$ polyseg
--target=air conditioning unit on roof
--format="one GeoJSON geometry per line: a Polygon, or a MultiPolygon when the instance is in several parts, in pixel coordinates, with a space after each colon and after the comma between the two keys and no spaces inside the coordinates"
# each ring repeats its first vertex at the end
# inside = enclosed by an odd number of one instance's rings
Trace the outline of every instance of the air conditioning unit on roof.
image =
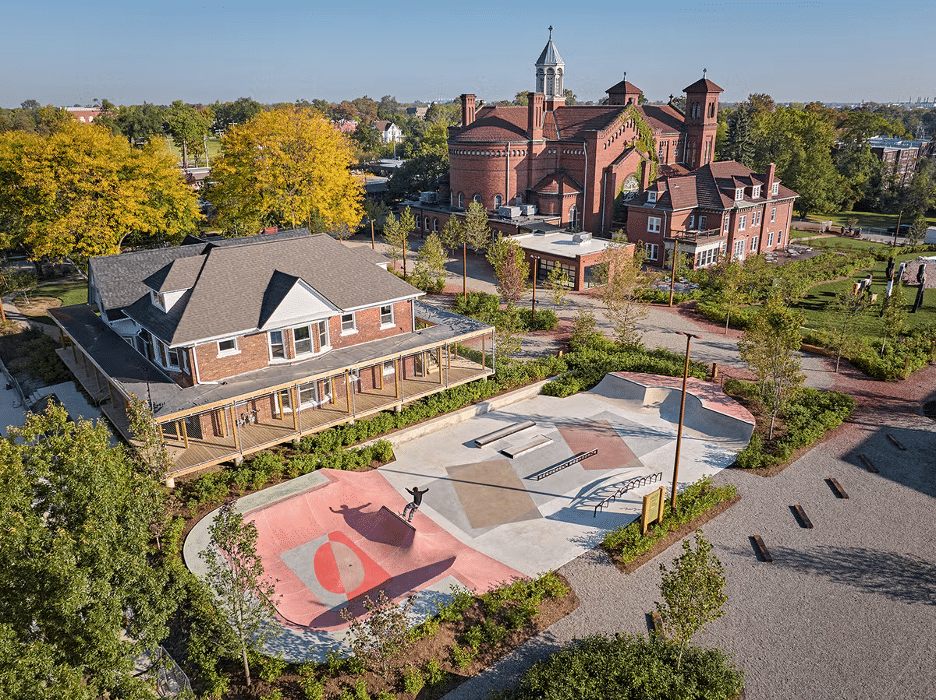
{"type": "Polygon", "coordinates": [[[497,209],[497,213],[501,216],[507,218],[515,218],[520,216],[521,212],[521,208],[517,206],[503,206],[497,209]]]}
{"type": "Polygon", "coordinates": [[[581,245],[589,242],[592,238],[592,234],[589,232],[581,232],[573,234],[573,243],[581,245]]]}
{"type": "Polygon", "coordinates": [[[536,205],[530,204],[524,204],[520,206],[521,212],[523,216],[530,216],[535,215],[537,210],[536,205]]]}

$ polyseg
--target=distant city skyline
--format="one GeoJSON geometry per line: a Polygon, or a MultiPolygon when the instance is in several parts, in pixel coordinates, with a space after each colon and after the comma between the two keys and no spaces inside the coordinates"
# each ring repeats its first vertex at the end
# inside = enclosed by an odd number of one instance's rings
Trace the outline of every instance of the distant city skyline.
{"type": "Polygon", "coordinates": [[[931,37],[936,26],[936,8],[919,0],[904,0],[886,8],[866,0],[740,4],[623,4],[601,2],[574,6],[547,0],[534,6],[498,5],[485,0],[464,7],[422,2],[394,6],[369,0],[319,7],[288,0],[252,3],[239,0],[214,7],[167,0],[151,9],[105,0],[69,4],[54,0],[4,2],[3,60],[0,64],[0,106],[11,108],[28,99],[59,106],[88,105],[96,98],[122,104],[229,101],[246,95],[263,103],[319,99],[336,102],[366,95],[376,100],[391,94],[401,102],[450,100],[467,91],[486,101],[512,99],[517,92],[533,90],[533,64],[548,39],[547,25],[554,25],[553,39],[566,64],[565,84],[583,101],[601,99],[605,90],[626,75],[653,102],[678,94],[708,68],[707,76],[724,89],[723,102],[738,102],[751,93],[768,93],[778,102],[914,102],[919,98],[936,98],[935,51],[931,37]]]}

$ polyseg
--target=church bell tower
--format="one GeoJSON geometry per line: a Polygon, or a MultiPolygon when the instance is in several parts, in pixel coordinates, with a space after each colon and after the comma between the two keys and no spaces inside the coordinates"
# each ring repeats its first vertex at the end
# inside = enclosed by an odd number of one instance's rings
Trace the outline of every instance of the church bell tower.
{"type": "Polygon", "coordinates": [[[564,75],[564,63],[552,40],[553,26],[549,26],[549,38],[535,65],[536,69],[536,92],[545,94],[545,111],[552,111],[565,104],[563,81],[564,75]]]}

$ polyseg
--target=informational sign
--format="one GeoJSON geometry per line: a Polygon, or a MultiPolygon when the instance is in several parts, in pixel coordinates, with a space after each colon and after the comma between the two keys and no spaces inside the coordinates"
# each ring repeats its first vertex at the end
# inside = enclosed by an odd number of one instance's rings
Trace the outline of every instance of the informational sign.
{"type": "Polygon", "coordinates": [[[645,536],[651,524],[658,523],[662,523],[665,507],[665,501],[666,487],[660,487],[660,488],[643,497],[643,503],[641,519],[641,532],[645,536]]]}

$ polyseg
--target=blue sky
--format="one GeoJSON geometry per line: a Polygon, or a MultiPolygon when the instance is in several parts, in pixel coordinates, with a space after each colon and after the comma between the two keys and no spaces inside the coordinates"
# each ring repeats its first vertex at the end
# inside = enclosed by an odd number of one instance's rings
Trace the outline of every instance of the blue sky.
{"type": "Polygon", "coordinates": [[[224,101],[247,95],[264,103],[319,98],[334,101],[366,95],[378,100],[389,93],[401,101],[448,99],[469,91],[486,100],[512,98],[517,91],[533,89],[533,65],[554,25],[554,40],[566,64],[566,85],[582,99],[596,99],[626,74],[653,101],[678,93],[708,69],[708,77],[725,89],[723,101],[742,100],[751,92],[766,92],[779,101],[896,101],[936,96],[936,3],[912,0],[883,3],[855,0],[780,2],[552,2],[375,2],[364,0],[301,3],[284,0],[207,4],[169,0],[153,3],[101,1],[5,0],[0,5],[0,107],[15,107],[28,98],[57,105],[90,104],[94,98],[106,98],[117,104],[224,101]]]}

